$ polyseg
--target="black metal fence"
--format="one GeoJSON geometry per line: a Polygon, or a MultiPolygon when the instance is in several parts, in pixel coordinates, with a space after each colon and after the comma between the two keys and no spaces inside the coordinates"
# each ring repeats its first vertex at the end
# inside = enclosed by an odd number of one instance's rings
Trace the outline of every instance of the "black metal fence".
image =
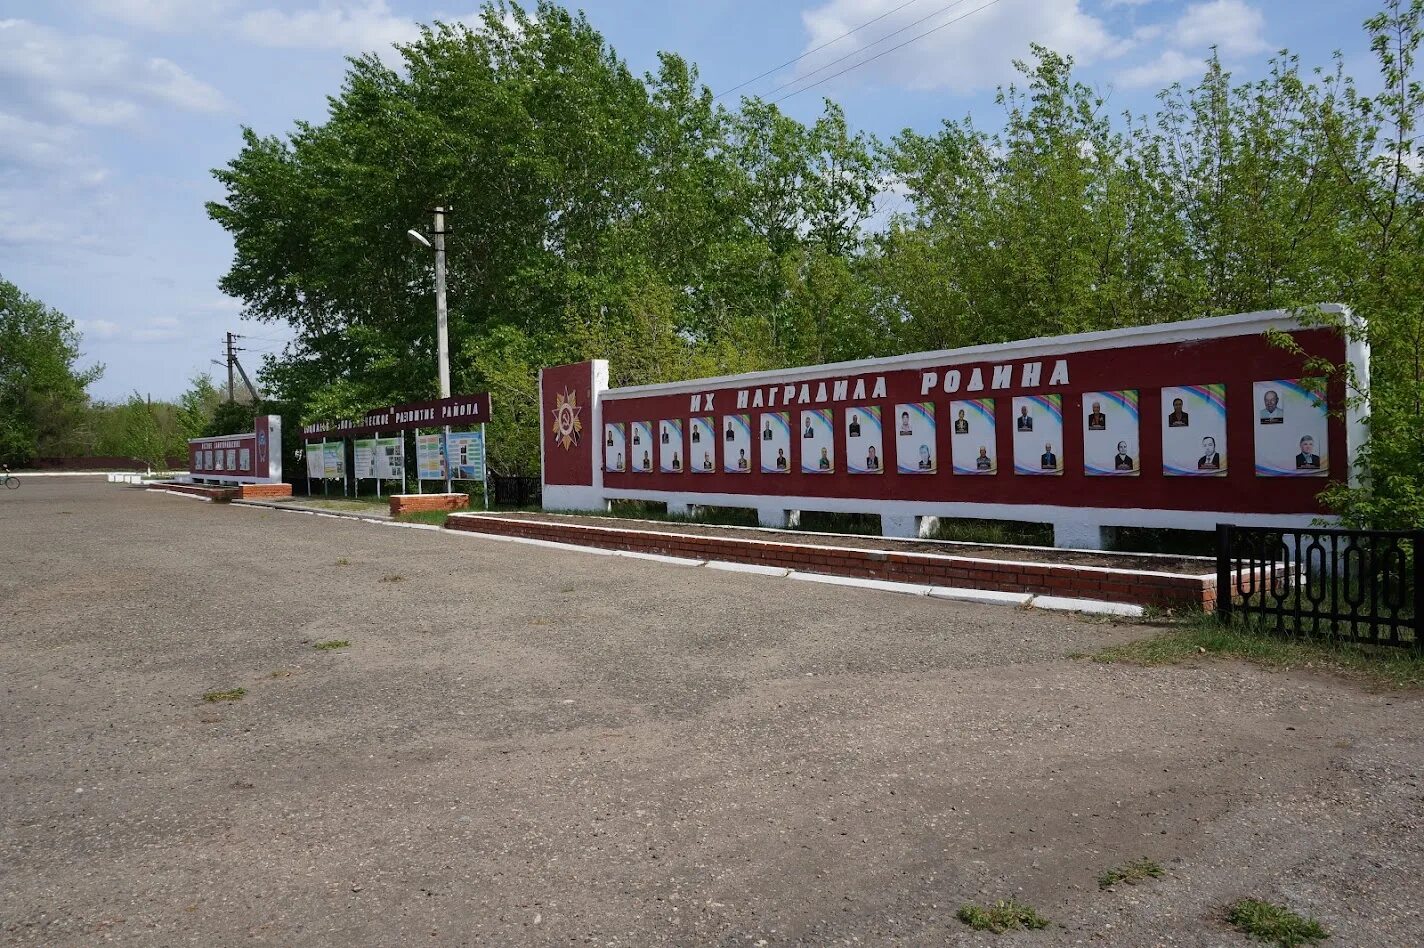
{"type": "Polygon", "coordinates": [[[542,497],[541,479],[537,477],[519,476],[496,476],[491,477],[493,492],[493,503],[498,506],[510,506],[514,507],[537,506],[541,503],[542,497]]]}
{"type": "Polygon", "coordinates": [[[1217,528],[1217,615],[1224,621],[1238,619],[1280,635],[1305,635],[1343,641],[1424,649],[1421,623],[1424,619],[1424,531],[1391,531],[1308,528],[1285,530],[1220,524],[1217,528]]]}

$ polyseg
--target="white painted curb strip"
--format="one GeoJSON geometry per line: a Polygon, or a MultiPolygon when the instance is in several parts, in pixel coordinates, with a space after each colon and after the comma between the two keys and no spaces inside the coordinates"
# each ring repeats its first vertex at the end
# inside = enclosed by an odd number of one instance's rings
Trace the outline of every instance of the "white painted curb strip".
{"type": "Polygon", "coordinates": [[[758,564],[747,564],[728,561],[720,561],[712,560],[705,563],[706,567],[710,569],[733,572],[779,577],[785,577],[792,571],[788,568],[767,566],[758,564]]]}
{"type": "Polygon", "coordinates": [[[149,487],[149,492],[162,493],[173,496],[210,503],[214,500],[208,497],[169,490],[157,490],[149,487]]]}
{"type": "Polygon", "coordinates": [[[1035,596],[1030,604],[1035,608],[1064,611],[1083,612],[1138,617],[1143,615],[1143,606],[1068,597],[1046,596],[1035,596]]]}
{"type": "Polygon", "coordinates": [[[818,574],[793,570],[788,575],[789,579],[836,585],[921,596],[927,595],[931,587],[915,584],[822,574],[818,574]]]}
{"type": "Polygon", "coordinates": [[[643,560],[673,565],[700,567],[707,562],[703,560],[658,554],[645,553],[633,551],[611,551],[617,556],[626,558],[643,560]]]}
{"type": "Polygon", "coordinates": [[[929,597],[949,600],[1019,606],[1028,606],[1034,598],[1032,594],[968,588],[935,586],[928,589],[929,597]]]}

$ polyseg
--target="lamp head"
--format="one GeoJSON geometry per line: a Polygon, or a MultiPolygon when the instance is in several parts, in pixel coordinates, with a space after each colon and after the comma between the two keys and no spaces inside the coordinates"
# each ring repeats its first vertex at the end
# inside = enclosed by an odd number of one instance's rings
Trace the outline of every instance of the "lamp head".
{"type": "Polygon", "coordinates": [[[410,229],[405,233],[412,245],[420,248],[429,249],[433,246],[426,237],[418,231],[414,229],[410,229]]]}

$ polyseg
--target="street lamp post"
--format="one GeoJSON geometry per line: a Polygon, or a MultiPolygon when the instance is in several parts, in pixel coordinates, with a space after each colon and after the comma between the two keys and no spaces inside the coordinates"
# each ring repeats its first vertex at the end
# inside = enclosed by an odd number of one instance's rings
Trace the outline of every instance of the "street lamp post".
{"type": "MultiPolygon", "coordinates": [[[[445,206],[438,206],[433,209],[433,248],[435,256],[435,279],[437,322],[438,365],[440,396],[443,400],[451,395],[450,387],[447,298],[446,289],[445,230],[445,206]]],[[[446,424],[443,428],[443,439],[442,450],[445,472],[445,490],[447,494],[452,492],[449,446],[450,425],[446,424]]],[[[413,229],[406,233],[413,243],[428,249],[432,248],[432,243],[417,231],[413,229]]]]}

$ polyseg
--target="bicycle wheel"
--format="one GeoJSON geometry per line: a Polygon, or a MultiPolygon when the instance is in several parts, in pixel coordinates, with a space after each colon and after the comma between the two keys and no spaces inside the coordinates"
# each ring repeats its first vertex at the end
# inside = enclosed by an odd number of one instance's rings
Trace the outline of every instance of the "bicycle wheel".
{"type": "Polygon", "coordinates": [[[18,478],[13,476],[6,477],[4,482],[7,489],[18,489],[20,485],[20,482],[18,478]]]}

